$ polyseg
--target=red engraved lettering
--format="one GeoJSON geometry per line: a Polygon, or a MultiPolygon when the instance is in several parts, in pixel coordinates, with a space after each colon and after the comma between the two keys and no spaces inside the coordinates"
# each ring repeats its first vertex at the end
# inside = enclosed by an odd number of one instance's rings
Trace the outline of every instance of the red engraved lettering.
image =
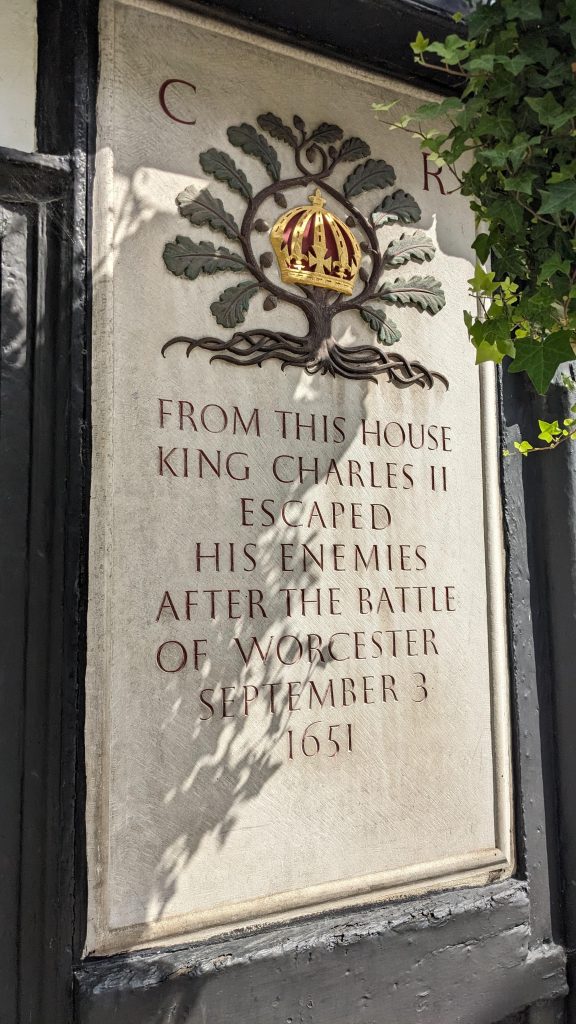
{"type": "Polygon", "coordinates": [[[176,84],[187,86],[196,94],[196,87],[188,81],[177,78],[171,78],[164,81],[160,87],[159,92],[159,99],[160,105],[167,117],[178,123],[188,125],[195,125],[196,119],[192,120],[188,120],[178,117],[170,111],[167,103],[166,94],[169,87],[176,84]]]}

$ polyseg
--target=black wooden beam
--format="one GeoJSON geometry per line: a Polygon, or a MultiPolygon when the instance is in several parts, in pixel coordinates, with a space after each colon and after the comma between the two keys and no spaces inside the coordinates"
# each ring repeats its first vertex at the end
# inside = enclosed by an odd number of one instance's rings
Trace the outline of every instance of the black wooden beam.
{"type": "Polygon", "coordinates": [[[430,39],[442,39],[449,33],[463,32],[462,26],[455,23],[451,14],[466,9],[463,0],[441,0],[425,3],[414,0],[288,0],[282,3],[277,0],[179,0],[179,6],[197,10],[204,10],[213,17],[219,17],[238,25],[336,58],[431,89],[443,92],[454,92],[460,85],[440,71],[436,73],[416,64],[409,45],[419,30],[430,39]]]}
{"type": "Polygon", "coordinates": [[[75,973],[80,1024],[141,1024],[145,1021],[223,1024],[247,1024],[251,1021],[300,1021],[318,1024],[354,1024],[362,1018],[382,1024],[414,1024],[416,1013],[420,1024],[460,1024],[464,1021],[494,1022],[538,999],[553,999],[565,994],[564,952],[554,944],[537,944],[530,952],[530,909],[526,886],[512,880],[481,890],[463,890],[364,910],[344,911],[286,925],[237,934],[180,949],[145,952],[85,962],[75,973]]]}

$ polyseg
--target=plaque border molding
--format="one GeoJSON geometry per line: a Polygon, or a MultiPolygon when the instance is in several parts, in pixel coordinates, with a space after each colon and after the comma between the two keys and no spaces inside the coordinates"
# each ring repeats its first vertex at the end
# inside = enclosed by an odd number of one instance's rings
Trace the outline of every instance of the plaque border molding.
{"type": "MultiPolygon", "coordinates": [[[[111,510],[105,503],[110,491],[110,464],[104,455],[94,459],[91,502],[104,501],[104,511],[91,517],[89,557],[91,572],[87,635],[86,714],[88,905],[87,933],[83,955],[106,955],[127,950],[180,944],[244,927],[256,928],[347,907],[354,907],[463,886],[480,886],[512,876],[515,865],[512,801],[511,735],[505,587],[505,562],[499,482],[498,411],[495,368],[485,363],[479,367],[488,592],[490,596],[489,634],[490,642],[494,797],[496,847],[467,855],[325,885],[209,911],[174,917],[165,921],[113,929],[108,926],[108,898],[105,855],[108,842],[108,762],[106,743],[108,712],[107,701],[102,699],[102,681],[109,678],[99,625],[109,615],[110,579],[105,573],[106,553],[111,551],[111,510]],[[248,916],[256,901],[261,911],[256,916],[248,916]],[[94,574],[101,574],[95,592],[94,574]]],[[[112,374],[112,335],[111,314],[113,213],[107,203],[113,175],[113,155],[107,148],[96,153],[93,218],[93,267],[99,266],[98,281],[95,274],[93,310],[93,449],[105,451],[104,439],[109,436],[112,420],[112,400],[105,387],[112,374]]],[[[364,81],[424,100],[431,98],[427,92],[305,50],[259,36],[217,20],[152,0],[103,0],[100,13],[100,84],[97,103],[97,123],[99,131],[110,127],[110,72],[113,67],[114,7],[135,7],[191,24],[364,81]]]]}

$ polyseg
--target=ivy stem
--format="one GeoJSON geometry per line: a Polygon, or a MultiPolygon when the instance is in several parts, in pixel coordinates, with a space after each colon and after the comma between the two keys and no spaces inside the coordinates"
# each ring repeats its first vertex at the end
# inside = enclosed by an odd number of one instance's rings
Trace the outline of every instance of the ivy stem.
{"type": "Polygon", "coordinates": [[[529,455],[551,451],[567,441],[572,440],[576,440],[576,431],[575,431],[559,438],[545,446],[534,447],[525,454],[529,455]]]}

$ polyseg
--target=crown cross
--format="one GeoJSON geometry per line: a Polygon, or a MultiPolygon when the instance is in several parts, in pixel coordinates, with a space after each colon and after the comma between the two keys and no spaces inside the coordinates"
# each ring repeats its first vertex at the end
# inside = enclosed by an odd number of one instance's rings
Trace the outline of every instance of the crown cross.
{"type": "Polygon", "coordinates": [[[332,257],[326,257],[326,248],[321,246],[321,244],[318,244],[309,250],[308,257],[308,263],[309,267],[319,273],[323,273],[330,272],[332,268],[332,257]]]}
{"type": "Polygon", "coordinates": [[[311,204],[320,208],[324,207],[326,203],[325,199],[322,196],[319,188],[317,187],[314,193],[308,197],[311,204]]]}

